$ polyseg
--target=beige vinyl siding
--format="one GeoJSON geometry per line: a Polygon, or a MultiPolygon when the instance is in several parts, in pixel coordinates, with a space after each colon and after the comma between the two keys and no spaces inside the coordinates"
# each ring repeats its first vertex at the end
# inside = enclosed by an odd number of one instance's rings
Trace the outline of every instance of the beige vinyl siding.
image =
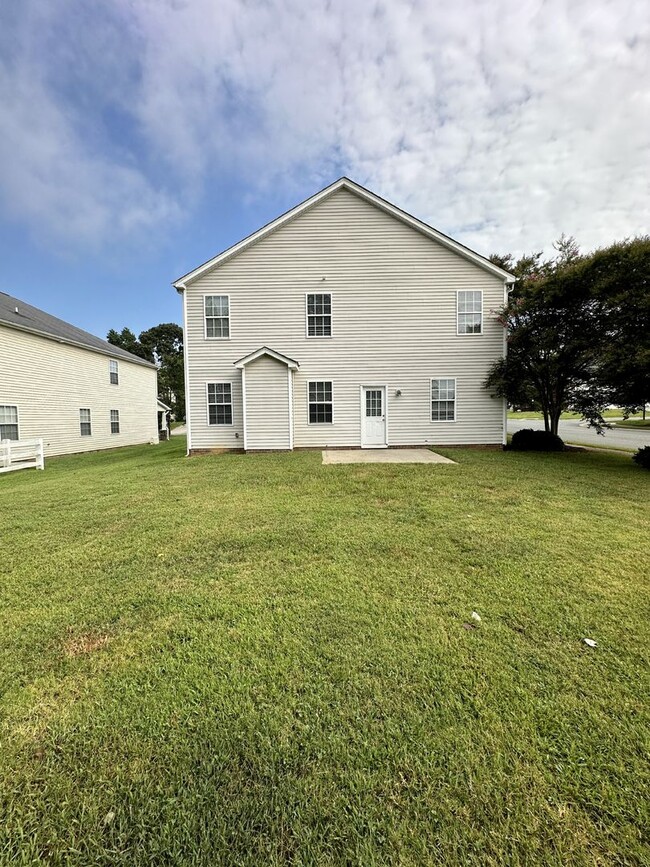
{"type": "Polygon", "coordinates": [[[250,450],[261,449],[289,449],[291,443],[290,426],[288,369],[286,365],[268,357],[262,357],[246,366],[245,371],[246,403],[246,448],[250,450]]]}
{"type": "Polygon", "coordinates": [[[504,303],[504,281],[346,190],[339,190],[258,242],[191,283],[186,291],[186,337],[189,361],[191,448],[242,447],[241,397],[234,394],[234,426],[227,432],[206,426],[205,381],[238,377],[232,362],[265,345],[301,363],[294,375],[294,447],[360,445],[360,385],[386,385],[389,445],[473,443],[501,444],[503,433],[503,401],[492,398],[480,387],[490,365],[504,353],[504,333],[493,312],[504,303]],[[209,341],[204,338],[203,297],[207,294],[229,294],[231,340],[209,341]],[[483,291],[483,334],[457,335],[456,291],[466,289],[483,291]],[[305,294],[326,292],[332,294],[332,337],[306,337],[305,294]],[[457,421],[431,422],[429,385],[432,378],[457,379],[457,421]],[[332,380],[334,396],[333,425],[308,425],[307,381],[332,380]]]}
{"type": "Polygon", "coordinates": [[[108,356],[41,337],[0,325],[0,404],[18,405],[20,439],[43,438],[45,455],[56,455],[158,441],[157,418],[157,370],[119,358],[119,385],[111,385],[108,356]],[[91,409],[91,436],[80,436],[80,408],[91,409]],[[111,434],[110,410],[119,410],[120,434],[111,434]]]}

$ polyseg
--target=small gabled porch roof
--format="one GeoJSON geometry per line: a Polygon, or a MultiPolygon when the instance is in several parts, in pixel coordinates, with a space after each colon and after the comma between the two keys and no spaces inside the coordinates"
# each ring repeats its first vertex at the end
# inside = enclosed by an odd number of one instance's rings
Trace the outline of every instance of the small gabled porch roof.
{"type": "Polygon", "coordinates": [[[299,368],[299,362],[289,357],[266,346],[262,346],[257,350],[233,362],[235,367],[239,369],[245,368],[248,364],[253,362],[263,356],[267,356],[287,365],[289,369],[295,370],[299,368]]]}

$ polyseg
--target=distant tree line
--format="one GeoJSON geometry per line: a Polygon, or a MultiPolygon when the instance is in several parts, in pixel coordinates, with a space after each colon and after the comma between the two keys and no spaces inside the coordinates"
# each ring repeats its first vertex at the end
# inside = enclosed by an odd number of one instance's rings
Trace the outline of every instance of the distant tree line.
{"type": "Polygon", "coordinates": [[[600,432],[605,428],[602,412],[609,405],[622,406],[626,415],[638,411],[650,400],[650,236],[623,241],[587,254],[581,253],[574,238],[563,235],[554,246],[555,256],[545,260],[540,252],[516,258],[511,255],[491,255],[490,260],[517,277],[505,307],[499,311],[500,320],[507,332],[508,355],[493,365],[484,386],[517,408],[540,410],[544,416],[546,430],[557,435],[561,412],[568,410],[577,412],[600,432]]]}
{"type": "Polygon", "coordinates": [[[126,326],[119,332],[112,328],[107,335],[108,342],[125,350],[143,359],[159,365],[158,386],[160,399],[171,407],[176,419],[181,420],[185,418],[184,372],[183,347],[183,329],[175,323],[163,323],[141,332],[138,337],[126,326]]]}

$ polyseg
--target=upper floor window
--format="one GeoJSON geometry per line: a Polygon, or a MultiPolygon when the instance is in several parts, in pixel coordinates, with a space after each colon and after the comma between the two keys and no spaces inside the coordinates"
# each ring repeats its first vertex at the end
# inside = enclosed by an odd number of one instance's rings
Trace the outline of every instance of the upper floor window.
{"type": "Polygon", "coordinates": [[[115,360],[109,360],[109,373],[110,383],[116,385],[119,383],[118,362],[115,360]]]}
{"type": "Polygon", "coordinates": [[[332,423],[333,419],[333,408],[332,385],[332,381],[317,381],[308,383],[309,424],[322,423],[332,423]]]}
{"type": "Polygon", "coordinates": [[[81,436],[91,436],[91,410],[88,408],[82,408],[79,410],[80,416],[80,432],[81,436]]]}
{"type": "Polygon", "coordinates": [[[307,294],[307,337],[327,337],[331,336],[332,332],[331,294],[307,294]]]}
{"type": "Polygon", "coordinates": [[[207,383],[208,425],[232,425],[232,388],[230,383],[207,383]]]}
{"type": "Polygon", "coordinates": [[[19,440],[18,417],[17,406],[11,405],[0,405],[0,441],[5,439],[14,440],[19,440]]]}
{"type": "Polygon", "coordinates": [[[204,297],[205,333],[206,338],[230,338],[230,331],[229,295],[209,295],[204,297]]]}
{"type": "Polygon", "coordinates": [[[456,379],[431,379],[431,421],[455,421],[456,389],[456,379]]]}
{"type": "Polygon", "coordinates": [[[457,334],[482,334],[482,291],[457,291],[457,334]]]}
{"type": "Polygon", "coordinates": [[[110,420],[111,434],[120,434],[120,423],[119,410],[110,410],[110,420]]]}

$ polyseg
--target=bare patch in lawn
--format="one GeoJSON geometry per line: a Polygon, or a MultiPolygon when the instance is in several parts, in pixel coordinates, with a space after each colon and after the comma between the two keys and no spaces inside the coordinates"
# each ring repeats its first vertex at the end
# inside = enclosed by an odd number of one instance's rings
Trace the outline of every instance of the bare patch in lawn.
{"type": "Polygon", "coordinates": [[[65,655],[69,658],[73,658],[99,650],[109,642],[110,638],[109,634],[92,631],[79,634],[75,634],[71,628],[69,628],[67,637],[64,643],[63,647],[65,655]]]}

